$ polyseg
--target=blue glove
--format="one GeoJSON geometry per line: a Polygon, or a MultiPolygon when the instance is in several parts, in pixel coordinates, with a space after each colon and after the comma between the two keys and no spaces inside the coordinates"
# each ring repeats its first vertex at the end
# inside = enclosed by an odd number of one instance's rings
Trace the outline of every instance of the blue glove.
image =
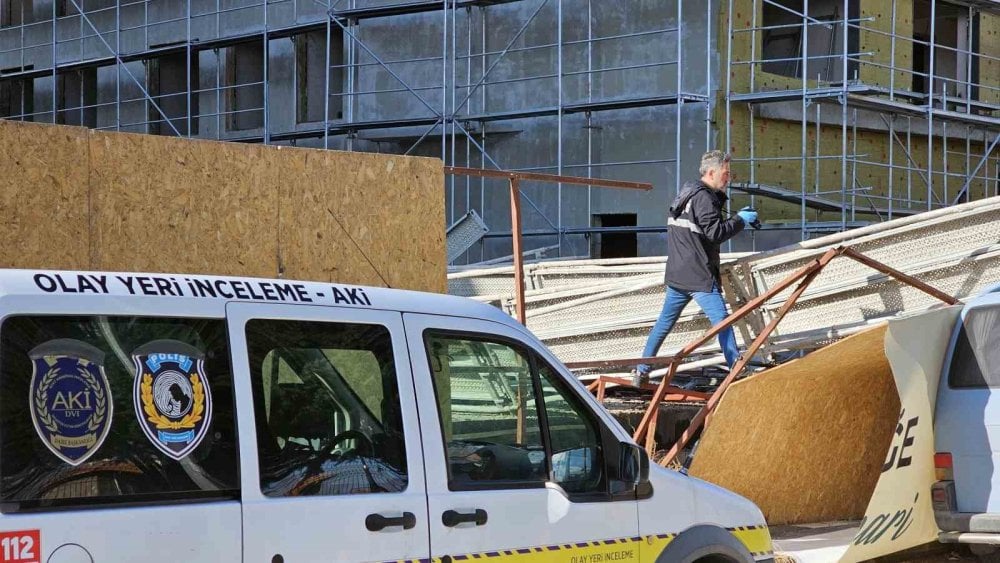
{"type": "Polygon", "coordinates": [[[751,226],[758,221],[758,214],[755,210],[750,207],[745,207],[736,213],[741,219],[745,225],[751,226]]]}

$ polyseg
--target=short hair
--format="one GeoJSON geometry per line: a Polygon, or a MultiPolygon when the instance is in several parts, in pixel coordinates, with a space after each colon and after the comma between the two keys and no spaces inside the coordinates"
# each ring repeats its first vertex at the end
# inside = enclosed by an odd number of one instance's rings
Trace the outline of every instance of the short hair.
{"type": "Polygon", "coordinates": [[[705,175],[709,170],[716,170],[721,168],[726,164],[730,162],[731,158],[729,154],[719,150],[713,150],[702,154],[699,170],[699,174],[705,175]]]}

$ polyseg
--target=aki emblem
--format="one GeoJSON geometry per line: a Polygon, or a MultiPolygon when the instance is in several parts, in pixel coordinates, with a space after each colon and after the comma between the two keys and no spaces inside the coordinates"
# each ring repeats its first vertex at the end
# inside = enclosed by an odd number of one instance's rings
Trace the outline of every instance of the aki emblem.
{"type": "Polygon", "coordinates": [[[34,426],[42,441],[51,452],[66,463],[76,466],[87,460],[100,448],[107,436],[111,425],[113,406],[109,384],[104,371],[104,352],[84,342],[71,339],[58,339],[43,343],[29,352],[33,370],[30,386],[30,412],[34,426]]]}
{"type": "Polygon", "coordinates": [[[156,340],[140,346],[132,353],[135,369],[134,392],[133,400],[137,418],[145,434],[158,449],[175,460],[180,460],[197,447],[207,432],[211,421],[212,407],[211,395],[204,369],[204,354],[199,350],[185,343],[172,340],[156,340]]]}

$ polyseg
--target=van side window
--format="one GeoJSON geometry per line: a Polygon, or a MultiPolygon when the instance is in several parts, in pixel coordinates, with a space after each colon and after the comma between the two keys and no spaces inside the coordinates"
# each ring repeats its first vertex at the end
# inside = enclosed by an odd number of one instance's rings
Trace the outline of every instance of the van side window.
{"type": "Polygon", "coordinates": [[[40,509],[239,498],[237,441],[229,350],[225,322],[218,319],[106,316],[16,316],[5,319],[0,327],[0,511],[9,512],[40,509]]]}
{"type": "Polygon", "coordinates": [[[432,336],[427,339],[438,407],[448,457],[449,485],[453,490],[534,486],[544,486],[548,473],[536,398],[536,390],[528,358],[518,350],[502,343],[476,339],[432,336]]]}
{"type": "Polygon", "coordinates": [[[602,492],[606,490],[600,436],[595,423],[580,402],[548,366],[516,345],[472,336],[429,333],[425,337],[448,459],[449,488],[459,490],[542,486],[547,481],[558,483],[569,493],[602,492]]]}
{"type": "Polygon", "coordinates": [[[401,408],[390,332],[382,325],[276,320],[250,320],[246,326],[258,444],[261,491],[271,497],[354,494],[404,491],[408,481],[401,408]]]}
{"type": "Polygon", "coordinates": [[[952,358],[949,373],[949,385],[954,388],[1000,387],[1000,306],[972,308],[967,312],[960,328],[952,358]]]}
{"type": "Polygon", "coordinates": [[[590,493],[605,491],[601,438],[592,415],[552,369],[538,359],[538,363],[549,437],[551,441],[551,452],[552,480],[569,493],[590,493]]]}

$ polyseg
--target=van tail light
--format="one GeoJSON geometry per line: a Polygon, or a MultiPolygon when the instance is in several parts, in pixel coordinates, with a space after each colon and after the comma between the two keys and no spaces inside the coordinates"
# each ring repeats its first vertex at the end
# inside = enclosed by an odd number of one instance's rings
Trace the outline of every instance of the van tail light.
{"type": "Polygon", "coordinates": [[[952,455],[948,452],[939,452],[934,455],[935,469],[935,476],[938,481],[951,481],[954,479],[953,474],[953,468],[952,455]]]}

